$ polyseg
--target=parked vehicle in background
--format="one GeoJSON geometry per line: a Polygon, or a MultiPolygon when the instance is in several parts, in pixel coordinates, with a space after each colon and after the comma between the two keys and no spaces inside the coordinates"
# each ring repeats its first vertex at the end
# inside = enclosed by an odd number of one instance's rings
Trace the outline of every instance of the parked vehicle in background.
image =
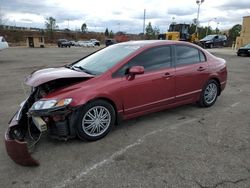
{"type": "Polygon", "coordinates": [[[225,88],[227,81],[227,70],[225,60],[217,57],[196,45],[186,42],[162,40],[149,40],[145,41],[135,41],[119,43],[100,50],[73,63],[62,67],[44,69],[33,72],[25,81],[28,86],[32,87],[32,91],[30,95],[20,106],[20,108],[10,121],[5,136],[5,143],[8,154],[13,160],[19,164],[26,165],[38,165],[39,163],[33,159],[28,151],[27,144],[27,135],[32,135],[32,138],[38,138],[37,143],[42,133],[43,135],[45,132],[54,138],[65,140],[77,137],[84,140],[94,141],[102,138],[108,134],[116,123],[120,122],[120,120],[133,118],[166,109],[175,107],[186,104],[197,103],[201,106],[206,107],[212,106],[225,88]]]}
{"type": "Polygon", "coordinates": [[[90,41],[78,41],[76,45],[76,46],[83,47],[95,47],[95,45],[90,41]]]}
{"type": "Polygon", "coordinates": [[[227,37],[225,35],[221,35],[215,34],[213,35],[208,35],[202,39],[200,41],[201,46],[205,48],[210,48],[222,46],[226,46],[227,42],[227,37]]]}
{"type": "Polygon", "coordinates": [[[8,43],[3,36],[0,36],[0,51],[9,47],[8,43]]]}
{"type": "Polygon", "coordinates": [[[71,46],[75,46],[76,44],[77,43],[73,40],[71,41],[69,41],[71,46]]]}
{"type": "Polygon", "coordinates": [[[245,45],[245,46],[238,49],[237,54],[239,56],[250,56],[250,44],[249,44],[245,45]]]}
{"type": "Polygon", "coordinates": [[[96,46],[100,46],[100,41],[99,41],[95,39],[90,39],[91,42],[96,46]]]}
{"type": "Polygon", "coordinates": [[[118,43],[113,39],[106,39],[105,41],[105,45],[108,46],[118,43]]]}
{"type": "Polygon", "coordinates": [[[69,47],[70,49],[71,45],[70,41],[69,41],[66,39],[59,39],[57,43],[59,45],[57,46],[61,48],[65,47],[69,47]]]}

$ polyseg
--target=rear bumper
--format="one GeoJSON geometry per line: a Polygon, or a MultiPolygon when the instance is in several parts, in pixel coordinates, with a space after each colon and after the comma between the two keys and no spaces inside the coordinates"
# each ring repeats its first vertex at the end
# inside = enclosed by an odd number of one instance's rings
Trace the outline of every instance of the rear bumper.
{"type": "Polygon", "coordinates": [[[225,89],[226,85],[227,82],[225,81],[220,83],[221,85],[221,91],[223,91],[225,89]]]}
{"type": "Polygon", "coordinates": [[[7,153],[11,159],[15,162],[20,165],[27,166],[38,166],[39,164],[39,162],[37,160],[33,159],[29,151],[28,152],[27,142],[23,141],[18,141],[20,140],[13,139],[9,136],[10,134],[10,128],[8,128],[5,134],[5,144],[7,153]]]}

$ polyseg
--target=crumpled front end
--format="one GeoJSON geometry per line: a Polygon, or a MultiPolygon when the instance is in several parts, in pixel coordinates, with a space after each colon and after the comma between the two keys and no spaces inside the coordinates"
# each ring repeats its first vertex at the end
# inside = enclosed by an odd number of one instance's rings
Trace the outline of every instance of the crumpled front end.
{"type": "MultiPolygon", "coordinates": [[[[25,100],[20,106],[20,108],[11,120],[10,120],[8,129],[6,130],[5,137],[5,142],[6,150],[10,158],[18,164],[25,166],[35,166],[39,165],[39,162],[33,158],[32,159],[31,152],[30,153],[32,143],[34,144],[35,135],[32,136],[33,140],[30,137],[28,133],[28,121],[29,121],[26,113],[27,111],[27,106],[28,100],[25,100]]],[[[38,135],[42,134],[37,131],[36,130],[36,134],[38,135]]]]}
{"type": "Polygon", "coordinates": [[[18,164],[25,166],[38,166],[39,164],[39,162],[33,158],[32,158],[31,154],[28,149],[27,142],[25,141],[20,141],[16,139],[11,138],[10,133],[10,129],[8,129],[5,134],[5,142],[6,150],[10,158],[18,164]]]}
{"type": "MultiPolygon", "coordinates": [[[[21,102],[20,108],[9,122],[9,126],[5,134],[5,143],[7,152],[11,159],[17,163],[24,166],[35,166],[40,165],[38,161],[32,158],[31,153],[43,134],[49,135],[51,137],[56,139],[65,141],[71,138],[75,138],[76,136],[74,125],[77,118],[77,107],[71,107],[67,104],[71,102],[71,99],[61,100],[53,100],[53,107],[49,108],[40,108],[42,104],[45,100],[42,99],[51,92],[55,90],[55,84],[53,85],[47,83],[45,84],[34,88],[30,96],[22,103],[21,102]]],[[[48,106],[48,102],[43,104],[46,105],[48,106]]]]}

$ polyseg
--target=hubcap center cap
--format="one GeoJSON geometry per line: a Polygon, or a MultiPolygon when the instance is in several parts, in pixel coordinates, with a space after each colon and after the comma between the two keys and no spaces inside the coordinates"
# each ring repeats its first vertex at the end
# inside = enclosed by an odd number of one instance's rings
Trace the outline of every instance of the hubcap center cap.
{"type": "Polygon", "coordinates": [[[96,125],[100,124],[100,120],[99,119],[95,119],[95,121],[94,121],[96,125]]]}

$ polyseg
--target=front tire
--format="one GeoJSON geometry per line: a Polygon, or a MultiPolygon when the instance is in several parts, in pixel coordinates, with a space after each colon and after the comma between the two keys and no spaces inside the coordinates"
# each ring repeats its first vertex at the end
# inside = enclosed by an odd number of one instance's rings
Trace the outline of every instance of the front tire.
{"type": "Polygon", "coordinates": [[[200,106],[205,107],[209,107],[213,105],[216,101],[219,93],[219,87],[218,83],[214,80],[209,80],[203,89],[201,94],[199,102],[200,106]]]}
{"type": "Polygon", "coordinates": [[[83,106],[80,110],[77,126],[76,128],[78,137],[83,140],[94,141],[98,140],[104,137],[110,132],[114,125],[115,121],[115,111],[113,106],[109,103],[103,100],[97,100],[83,106]]]}

